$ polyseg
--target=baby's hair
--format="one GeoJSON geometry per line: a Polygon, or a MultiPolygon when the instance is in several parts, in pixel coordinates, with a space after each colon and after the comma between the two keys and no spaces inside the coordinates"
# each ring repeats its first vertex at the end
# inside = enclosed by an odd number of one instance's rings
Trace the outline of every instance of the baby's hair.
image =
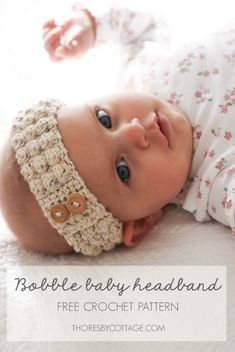
{"type": "Polygon", "coordinates": [[[18,216],[22,216],[24,210],[25,204],[25,199],[27,196],[28,190],[24,181],[23,177],[20,172],[20,170],[15,157],[13,149],[8,141],[7,141],[1,154],[0,163],[0,203],[1,209],[5,215],[9,211],[11,219],[17,220],[18,216]],[[24,200],[21,198],[24,194],[24,200]],[[10,209],[8,208],[10,204],[10,209]]]}
{"type": "Polygon", "coordinates": [[[20,172],[20,168],[17,162],[14,151],[8,139],[1,152],[0,159],[0,209],[10,230],[17,236],[23,246],[29,248],[50,253],[64,253],[72,251],[72,247],[68,246],[65,241],[49,223],[42,213],[38,204],[27,183],[20,172]]]}

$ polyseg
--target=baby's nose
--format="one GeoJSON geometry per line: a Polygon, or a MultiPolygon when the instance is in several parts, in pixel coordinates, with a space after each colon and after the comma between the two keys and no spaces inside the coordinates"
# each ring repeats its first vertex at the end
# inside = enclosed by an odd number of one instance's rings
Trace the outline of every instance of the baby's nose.
{"type": "Polygon", "coordinates": [[[141,149],[144,149],[148,147],[149,143],[145,128],[138,118],[132,118],[131,120],[121,127],[120,136],[120,141],[125,147],[129,148],[134,145],[135,146],[141,149]]]}

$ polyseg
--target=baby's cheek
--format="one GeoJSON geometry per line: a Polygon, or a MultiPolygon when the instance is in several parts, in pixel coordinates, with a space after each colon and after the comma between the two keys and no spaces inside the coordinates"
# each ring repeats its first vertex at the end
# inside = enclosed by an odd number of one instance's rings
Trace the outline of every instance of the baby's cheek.
{"type": "Polygon", "coordinates": [[[28,214],[30,221],[24,221],[23,227],[26,228],[21,238],[22,244],[28,248],[44,252],[44,253],[59,254],[65,253],[74,251],[72,247],[68,245],[64,238],[51,226],[47,219],[42,212],[34,196],[32,194],[32,200],[27,203],[26,211],[28,214]]]}
{"type": "Polygon", "coordinates": [[[53,228],[50,228],[50,223],[48,229],[44,228],[44,224],[38,221],[37,225],[27,222],[23,220],[23,222],[13,224],[15,230],[14,233],[19,240],[22,246],[25,248],[49,254],[61,254],[71,252],[73,251],[73,248],[67,244],[63,237],[58,234],[53,228]]]}

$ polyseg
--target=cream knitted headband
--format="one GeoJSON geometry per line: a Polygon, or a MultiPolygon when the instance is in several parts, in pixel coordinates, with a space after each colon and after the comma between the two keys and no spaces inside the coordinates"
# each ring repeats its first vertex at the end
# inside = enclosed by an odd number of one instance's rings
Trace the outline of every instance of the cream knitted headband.
{"type": "Polygon", "coordinates": [[[103,250],[107,251],[112,249],[118,243],[122,243],[122,223],[109,212],[104,207],[88,189],[76,170],[62,142],[62,138],[57,127],[57,111],[65,104],[58,100],[44,100],[24,111],[20,111],[13,122],[11,133],[11,144],[16,153],[16,158],[23,176],[28,183],[31,191],[35,196],[44,214],[58,233],[64,237],[68,244],[72,246],[76,252],[80,252],[84,254],[94,256],[100,254],[103,250]]]}

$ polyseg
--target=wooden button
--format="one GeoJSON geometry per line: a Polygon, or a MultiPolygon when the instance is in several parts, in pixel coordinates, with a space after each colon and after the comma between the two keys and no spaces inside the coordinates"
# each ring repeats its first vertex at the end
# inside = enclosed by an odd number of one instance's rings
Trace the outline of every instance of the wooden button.
{"type": "Polygon", "coordinates": [[[50,213],[52,217],[56,222],[60,223],[64,223],[69,218],[69,214],[67,210],[63,205],[59,204],[54,204],[51,208],[50,213]]]}
{"type": "Polygon", "coordinates": [[[85,209],[86,205],[86,198],[79,194],[71,194],[68,198],[66,202],[66,207],[69,212],[73,214],[82,214],[85,209]]]}

